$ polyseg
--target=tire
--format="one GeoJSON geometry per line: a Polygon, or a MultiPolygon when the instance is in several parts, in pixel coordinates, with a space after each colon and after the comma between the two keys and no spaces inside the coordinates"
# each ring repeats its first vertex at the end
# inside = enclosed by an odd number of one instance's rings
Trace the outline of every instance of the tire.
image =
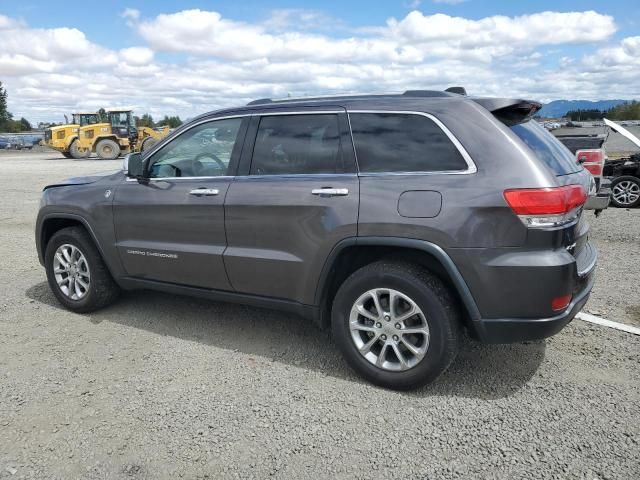
{"type": "Polygon", "coordinates": [[[83,159],[88,157],[90,153],[87,149],[87,151],[83,151],[79,150],[78,145],[78,141],[74,140],[71,144],[69,148],[69,153],[71,157],[69,158],[79,159],[83,159]]]}
{"type": "Polygon", "coordinates": [[[116,159],[120,154],[120,146],[114,141],[109,139],[105,139],[99,141],[96,147],[96,152],[101,159],[116,159]]]}
{"type": "Polygon", "coordinates": [[[146,137],[143,141],[141,145],[140,151],[143,152],[148,150],[157,144],[158,142],[157,140],[151,137],[146,137]]]}
{"type": "Polygon", "coordinates": [[[632,208],[640,205],[640,178],[628,175],[619,177],[613,180],[611,186],[611,201],[616,207],[625,208],[632,208]]]}
{"type": "MultiPolygon", "coordinates": [[[[462,330],[458,310],[450,292],[438,278],[423,268],[408,263],[389,260],[381,260],[361,268],[348,277],[338,290],[333,302],[332,313],[332,333],[338,347],[350,366],[371,383],[390,389],[405,390],[417,388],[433,381],[447,369],[458,353],[462,330]],[[368,292],[375,291],[382,292],[379,299],[383,311],[387,309],[384,294],[389,289],[395,291],[395,309],[397,314],[408,305],[404,300],[409,298],[422,312],[402,322],[386,321],[382,318],[375,322],[351,310],[363,298],[373,301],[368,292]],[[377,358],[381,356],[383,344],[388,344],[381,367],[374,364],[372,358],[365,358],[356,345],[355,335],[366,349],[370,341],[375,342],[367,355],[375,357],[375,351],[379,348],[377,358]],[[351,326],[354,314],[358,321],[369,322],[377,328],[376,333],[357,330],[353,334],[351,326]],[[418,329],[417,323],[427,325],[428,336],[423,333],[415,335],[401,333],[409,328],[418,329]],[[408,341],[415,350],[426,349],[422,357],[415,355],[406,347],[408,341]],[[404,367],[399,361],[398,350],[406,360],[404,367]],[[386,334],[388,338],[384,343],[381,338],[386,334]],[[395,329],[395,325],[400,325],[401,329],[395,329]],[[376,327],[382,324],[382,330],[376,327]]],[[[368,313],[377,311],[373,307],[368,313]]]]}
{"type": "Polygon", "coordinates": [[[49,286],[60,303],[68,309],[75,312],[82,313],[91,312],[102,308],[114,302],[119,293],[119,288],[112,278],[93,241],[84,228],[80,227],[70,227],[57,231],[47,244],[45,254],[45,267],[49,286]],[[85,284],[86,289],[78,281],[79,289],[69,289],[70,280],[64,281],[74,270],[78,272],[77,278],[85,284]],[[65,268],[59,259],[61,258],[68,266],[70,262],[60,249],[66,250],[78,266],[77,269],[72,270],[65,268]],[[74,247],[80,253],[84,261],[72,252],[74,247]],[[65,270],[62,274],[54,270],[56,266],[65,270]],[[58,283],[62,278],[62,286],[58,283]]]}

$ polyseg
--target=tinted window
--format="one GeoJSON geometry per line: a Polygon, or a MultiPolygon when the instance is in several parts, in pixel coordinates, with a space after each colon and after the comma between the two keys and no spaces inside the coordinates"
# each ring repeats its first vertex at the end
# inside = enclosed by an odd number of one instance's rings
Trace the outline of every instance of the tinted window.
{"type": "Polygon", "coordinates": [[[253,175],[313,174],[322,173],[342,173],[344,169],[341,152],[338,122],[338,116],[333,114],[306,114],[304,115],[289,115],[267,116],[261,118],[254,148],[250,172],[253,175]]]}
{"type": "Polygon", "coordinates": [[[227,175],[230,161],[242,120],[241,118],[234,118],[208,122],[192,128],[174,139],[153,156],[151,161],[150,174],[151,178],[219,176],[227,175]]]}
{"type": "Polygon", "coordinates": [[[576,172],[583,168],[578,164],[574,155],[556,138],[534,120],[512,126],[511,129],[535,154],[540,159],[558,175],[564,175],[576,172]]]}
{"type": "Polygon", "coordinates": [[[466,170],[467,165],[459,151],[438,125],[428,118],[421,115],[407,114],[363,113],[351,113],[350,119],[360,172],[405,172],[466,170]]]}

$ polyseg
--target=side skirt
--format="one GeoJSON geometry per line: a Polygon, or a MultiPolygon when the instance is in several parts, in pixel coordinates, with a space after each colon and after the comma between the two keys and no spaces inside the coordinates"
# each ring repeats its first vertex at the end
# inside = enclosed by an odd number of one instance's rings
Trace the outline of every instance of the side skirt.
{"type": "Polygon", "coordinates": [[[201,298],[219,302],[242,304],[255,307],[277,310],[294,314],[319,324],[319,309],[315,306],[302,304],[297,302],[276,298],[252,295],[226,291],[186,286],[165,282],[128,277],[119,277],[116,282],[125,290],[132,290],[145,289],[165,292],[178,295],[182,295],[201,298]]]}

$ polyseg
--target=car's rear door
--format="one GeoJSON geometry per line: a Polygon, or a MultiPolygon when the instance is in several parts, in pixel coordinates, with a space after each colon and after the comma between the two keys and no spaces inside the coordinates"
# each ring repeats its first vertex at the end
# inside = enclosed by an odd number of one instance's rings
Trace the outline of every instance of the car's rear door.
{"type": "Polygon", "coordinates": [[[274,110],[256,113],[249,128],[238,175],[230,187],[225,204],[225,220],[228,246],[224,258],[230,281],[236,292],[286,299],[312,305],[319,276],[325,261],[336,244],[343,239],[356,236],[359,195],[359,184],[345,110],[339,107],[299,111],[274,110]]]}
{"type": "Polygon", "coordinates": [[[240,117],[212,119],[197,123],[168,142],[151,156],[148,167],[149,181],[144,183],[129,179],[116,190],[113,206],[118,251],[125,270],[130,277],[212,289],[231,290],[222,259],[226,243],[224,227],[224,200],[236,169],[249,117],[240,117]]]}

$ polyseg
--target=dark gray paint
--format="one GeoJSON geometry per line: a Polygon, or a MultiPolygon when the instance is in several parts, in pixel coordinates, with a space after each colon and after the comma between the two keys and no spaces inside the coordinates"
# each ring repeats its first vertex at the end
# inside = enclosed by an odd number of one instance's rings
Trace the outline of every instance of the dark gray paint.
{"type": "MultiPolygon", "coordinates": [[[[441,121],[459,141],[478,168],[476,173],[419,174],[321,175],[282,177],[247,177],[251,159],[251,136],[257,122],[250,120],[235,177],[143,183],[128,181],[122,172],[96,179],[80,179],[44,192],[37,224],[36,242],[41,259],[50,220],[61,217],[80,219],[92,233],[115,280],[125,288],[146,287],[284,308],[317,318],[325,280],[343,246],[373,245],[400,246],[423,251],[437,258],[451,278],[479,337],[486,340],[501,338],[494,325],[512,325],[526,319],[540,319],[540,337],[569,321],[591,288],[595,250],[588,245],[588,224],[584,220],[570,227],[546,231],[528,231],[506,204],[502,192],[507,188],[534,188],[579,183],[588,188],[590,176],[584,171],[558,178],[504,125],[474,100],[456,95],[434,98],[405,96],[367,97],[263,104],[204,115],[181,127],[144,156],[145,160],[193,124],[233,114],[249,116],[279,112],[354,110],[417,111],[431,114],[441,121]],[[570,307],[560,315],[550,311],[549,297],[565,290],[576,295],[570,307]],[[130,257],[124,252],[129,248],[178,254],[178,258],[130,257]],[[311,196],[311,189],[328,186],[350,190],[346,197],[311,196]],[[220,189],[216,197],[192,197],[186,192],[198,186],[220,189]],[[422,191],[439,192],[442,198],[438,213],[434,195],[403,194],[422,191]],[[108,199],[104,194],[107,189],[114,191],[108,199]],[[571,253],[564,248],[575,243],[571,253]]],[[[347,127],[343,133],[343,151],[357,164],[347,127]]],[[[342,124],[347,126],[345,113],[341,113],[342,124]]]]}

